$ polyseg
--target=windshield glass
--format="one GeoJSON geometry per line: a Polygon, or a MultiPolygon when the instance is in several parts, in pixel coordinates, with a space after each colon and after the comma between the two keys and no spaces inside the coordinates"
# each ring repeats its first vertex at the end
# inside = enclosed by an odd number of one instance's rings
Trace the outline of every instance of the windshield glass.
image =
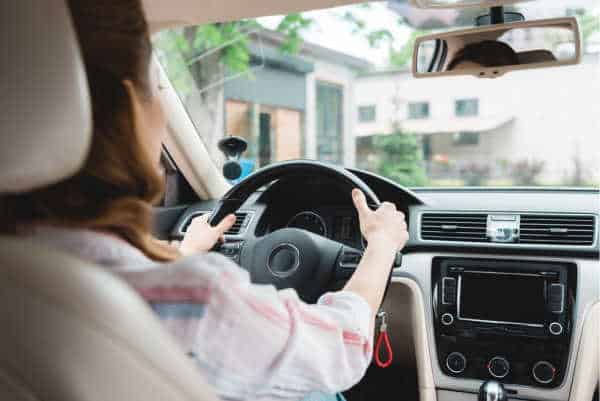
{"type": "MultiPolygon", "coordinates": [[[[179,28],[161,32],[154,37],[158,57],[216,164],[225,161],[217,146],[219,140],[230,135],[243,137],[249,144],[241,159],[243,176],[267,164],[290,159],[307,158],[368,170],[410,187],[463,186],[597,186],[600,181],[600,21],[600,8],[595,0],[533,1],[505,8],[523,14],[528,19],[575,16],[580,23],[583,51],[580,65],[519,71],[494,79],[457,76],[422,79],[413,78],[410,69],[415,38],[423,34],[475,25],[476,18],[487,11],[476,9],[421,11],[400,0],[383,3],[369,3],[287,15],[179,28]]],[[[557,52],[562,51],[560,39],[540,38],[531,30],[515,31],[501,39],[517,50],[528,44],[553,43],[557,52]]]]}

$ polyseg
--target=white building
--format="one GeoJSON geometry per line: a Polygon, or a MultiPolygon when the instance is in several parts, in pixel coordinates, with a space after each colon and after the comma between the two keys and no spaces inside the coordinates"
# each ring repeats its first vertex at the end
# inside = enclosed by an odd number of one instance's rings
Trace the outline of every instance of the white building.
{"type": "MultiPolygon", "coordinates": [[[[542,161],[544,165],[539,181],[545,184],[564,184],[573,176],[576,163],[583,168],[583,174],[586,182],[598,183],[600,168],[600,59],[597,53],[585,55],[581,64],[574,66],[513,72],[497,79],[479,79],[472,76],[414,79],[408,70],[369,73],[360,77],[355,84],[358,120],[356,132],[359,145],[362,137],[392,133],[394,123],[398,124],[402,132],[413,133],[421,136],[430,175],[444,177],[444,170],[449,178],[468,165],[489,166],[491,178],[505,176],[501,170],[509,162],[526,161],[542,161]]],[[[498,181],[498,185],[510,183],[498,181]]]]}

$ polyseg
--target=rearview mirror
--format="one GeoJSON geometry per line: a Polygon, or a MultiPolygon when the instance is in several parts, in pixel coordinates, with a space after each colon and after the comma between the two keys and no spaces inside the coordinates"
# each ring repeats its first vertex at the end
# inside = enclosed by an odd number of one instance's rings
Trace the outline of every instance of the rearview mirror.
{"type": "Polygon", "coordinates": [[[412,4],[413,4],[420,8],[432,9],[441,8],[455,8],[478,7],[486,8],[505,5],[519,2],[528,1],[530,0],[411,0],[412,4]]]}
{"type": "Polygon", "coordinates": [[[413,55],[413,75],[417,78],[451,75],[473,75],[484,78],[494,78],[513,70],[551,67],[574,64],[580,62],[581,46],[577,19],[569,17],[565,18],[499,24],[423,36],[416,39],[413,55]]]}

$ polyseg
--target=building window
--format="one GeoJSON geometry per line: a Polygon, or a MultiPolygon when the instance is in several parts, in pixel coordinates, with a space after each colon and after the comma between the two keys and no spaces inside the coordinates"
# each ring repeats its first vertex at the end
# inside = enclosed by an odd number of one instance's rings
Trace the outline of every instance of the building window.
{"type": "Polygon", "coordinates": [[[358,114],[359,122],[364,123],[374,122],[376,119],[376,106],[374,105],[370,105],[366,106],[360,106],[358,109],[358,114]]]}
{"type": "Polygon", "coordinates": [[[429,102],[412,102],[408,104],[408,119],[424,119],[429,117],[429,102]]]}
{"type": "Polygon", "coordinates": [[[458,132],[453,135],[453,145],[458,146],[473,146],[479,144],[479,139],[480,134],[477,132],[458,132]]]}
{"type": "Polygon", "coordinates": [[[478,99],[459,99],[461,100],[456,100],[455,105],[455,115],[459,117],[473,116],[477,116],[479,112],[479,107],[478,99]]]}
{"type": "Polygon", "coordinates": [[[317,110],[316,114],[317,124],[317,160],[338,164],[342,164],[343,158],[343,88],[340,86],[323,82],[317,82],[316,104],[317,110]]]}

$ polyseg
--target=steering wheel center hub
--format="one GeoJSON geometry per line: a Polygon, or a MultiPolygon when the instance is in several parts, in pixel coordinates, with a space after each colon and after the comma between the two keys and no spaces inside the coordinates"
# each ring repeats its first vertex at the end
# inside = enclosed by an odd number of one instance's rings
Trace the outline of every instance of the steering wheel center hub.
{"type": "Polygon", "coordinates": [[[282,278],[288,277],[294,274],[298,269],[300,265],[300,251],[296,246],[290,243],[282,243],[273,248],[267,260],[267,268],[274,276],[282,278]]]}
{"type": "Polygon", "coordinates": [[[249,271],[253,282],[261,284],[273,284],[277,289],[290,288],[295,288],[302,299],[308,302],[314,302],[324,292],[323,290],[331,280],[337,258],[341,249],[341,244],[304,230],[293,228],[284,228],[270,233],[253,241],[246,241],[241,254],[241,264],[249,271]]]}

